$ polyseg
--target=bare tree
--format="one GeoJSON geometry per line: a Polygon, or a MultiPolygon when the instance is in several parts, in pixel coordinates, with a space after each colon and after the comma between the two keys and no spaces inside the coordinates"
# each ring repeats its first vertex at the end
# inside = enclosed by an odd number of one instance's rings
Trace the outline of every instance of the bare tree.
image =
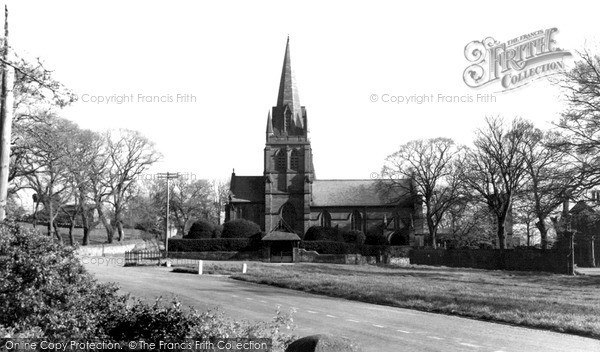
{"type": "Polygon", "coordinates": [[[537,220],[535,224],[540,233],[542,250],[546,250],[548,246],[548,229],[549,215],[557,209],[564,201],[566,197],[574,197],[580,192],[585,181],[576,160],[570,156],[564,148],[556,147],[560,142],[561,137],[553,132],[545,132],[533,127],[527,130],[528,135],[525,141],[523,152],[525,160],[525,173],[527,181],[523,189],[531,203],[530,208],[537,220]]]}
{"type": "Polygon", "coordinates": [[[225,210],[226,204],[228,203],[229,189],[230,189],[229,180],[225,180],[221,179],[222,180],[213,180],[213,186],[216,193],[215,200],[215,210],[216,214],[215,215],[217,220],[217,224],[221,225],[221,214],[223,214],[225,210]]]}
{"type": "Polygon", "coordinates": [[[4,219],[6,212],[6,202],[8,195],[15,193],[19,190],[28,187],[24,179],[26,175],[31,175],[37,170],[27,169],[26,148],[27,142],[22,143],[22,133],[32,121],[39,121],[50,115],[51,108],[58,107],[63,107],[75,100],[75,96],[58,82],[52,79],[51,72],[45,69],[38,57],[35,64],[17,56],[9,45],[8,24],[8,10],[5,5],[4,36],[2,42],[2,51],[0,55],[1,76],[0,99],[0,219],[4,219]]]}
{"type": "Polygon", "coordinates": [[[467,153],[462,173],[463,180],[474,193],[474,199],[482,202],[488,206],[490,211],[494,214],[497,225],[497,236],[500,249],[506,249],[506,243],[505,222],[515,196],[522,186],[524,181],[526,162],[523,151],[531,124],[521,119],[513,119],[509,125],[501,118],[492,118],[488,117],[484,128],[477,130],[474,145],[467,153]]]}
{"type": "Polygon", "coordinates": [[[450,242],[450,246],[457,248],[479,248],[491,245],[491,241],[495,236],[495,230],[491,225],[490,217],[491,215],[488,208],[480,203],[474,203],[465,197],[461,197],[449,207],[441,223],[445,231],[441,238],[443,241],[450,242]]]}
{"type": "Polygon", "coordinates": [[[198,180],[190,181],[178,179],[171,183],[172,187],[170,202],[170,211],[180,232],[184,234],[189,224],[196,219],[203,219],[214,223],[218,223],[218,218],[216,208],[218,200],[215,187],[213,183],[206,180],[198,180]]]}
{"type": "Polygon", "coordinates": [[[112,206],[114,221],[118,231],[118,241],[124,240],[123,222],[123,216],[129,199],[135,194],[136,180],[155,162],[160,158],[159,153],[155,151],[153,143],[136,131],[122,129],[120,130],[107,132],[106,137],[106,146],[109,159],[109,174],[105,184],[109,192],[108,203],[112,206]]]}
{"type": "Polygon", "coordinates": [[[458,191],[459,174],[457,170],[462,148],[457,146],[450,138],[436,138],[423,140],[414,140],[402,145],[397,152],[387,157],[382,173],[390,188],[403,188],[404,192],[416,191],[417,200],[425,206],[425,218],[434,249],[437,245],[437,240],[436,236],[438,227],[446,212],[457,199],[458,191]],[[405,182],[406,178],[412,180],[412,184],[405,182]]]}
{"type": "Polygon", "coordinates": [[[582,179],[586,180],[588,188],[600,185],[600,56],[594,55],[586,49],[580,55],[580,59],[570,71],[566,71],[557,83],[563,88],[568,105],[567,109],[562,115],[560,120],[556,125],[561,129],[565,136],[557,145],[564,152],[569,154],[577,163],[581,165],[582,179]]]}
{"type": "Polygon", "coordinates": [[[62,207],[71,199],[72,195],[68,182],[70,176],[65,166],[70,162],[64,146],[68,143],[71,137],[77,130],[77,126],[69,121],[59,118],[54,118],[46,124],[40,125],[39,129],[30,135],[30,151],[27,155],[26,161],[35,172],[25,176],[28,183],[28,188],[32,189],[37,195],[38,201],[42,203],[48,215],[48,234],[54,233],[58,240],[62,241],[55,224],[55,220],[62,207]]]}
{"type": "Polygon", "coordinates": [[[94,185],[93,180],[97,177],[92,173],[108,171],[104,170],[97,171],[94,167],[103,156],[103,139],[98,133],[88,130],[76,130],[64,147],[69,160],[66,166],[68,173],[68,181],[72,190],[74,207],[73,211],[65,212],[70,220],[69,238],[73,242],[73,231],[77,217],[80,217],[83,229],[82,245],[88,245],[90,233],[96,225],[92,218],[93,204],[93,195],[94,185]]]}

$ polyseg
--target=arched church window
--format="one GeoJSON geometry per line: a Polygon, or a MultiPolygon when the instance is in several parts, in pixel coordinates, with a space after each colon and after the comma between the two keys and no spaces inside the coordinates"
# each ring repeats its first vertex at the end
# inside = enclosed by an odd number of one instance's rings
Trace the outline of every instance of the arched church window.
{"type": "Polygon", "coordinates": [[[286,152],[284,149],[280,149],[277,153],[275,158],[276,164],[275,166],[277,171],[286,171],[287,167],[286,156],[286,152]]]}
{"type": "Polygon", "coordinates": [[[356,210],[354,210],[351,215],[351,229],[353,230],[362,231],[362,217],[360,211],[356,210]]]}
{"type": "Polygon", "coordinates": [[[300,169],[300,154],[298,150],[294,149],[291,154],[290,161],[290,167],[292,170],[299,171],[300,169]]]}
{"type": "Polygon", "coordinates": [[[331,227],[331,217],[330,213],[326,210],[323,210],[322,214],[321,212],[320,222],[320,226],[325,227],[331,227]]]}

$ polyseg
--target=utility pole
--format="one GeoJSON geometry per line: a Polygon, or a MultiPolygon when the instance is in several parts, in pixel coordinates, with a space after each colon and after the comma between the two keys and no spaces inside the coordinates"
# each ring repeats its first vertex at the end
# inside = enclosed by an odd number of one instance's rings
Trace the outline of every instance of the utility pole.
{"type": "Polygon", "coordinates": [[[170,194],[169,179],[176,179],[180,177],[180,173],[173,173],[167,172],[165,173],[159,173],[157,176],[158,179],[166,179],[166,195],[167,193],[166,201],[165,234],[165,261],[168,257],[168,248],[169,226],[169,210],[170,194]]]}
{"type": "Polygon", "coordinates": [[[13,95],[14,77],[15,73],[13,67],[8,64],[9,56],[8,33],[8,10],[5,4],[5,12],[4,35],[2,54],[1,73],[0,110],[0,222],[6,218],[7,206],[8,184],[10,157],[11,132],[12,126],[14,97],[13,95]]]}

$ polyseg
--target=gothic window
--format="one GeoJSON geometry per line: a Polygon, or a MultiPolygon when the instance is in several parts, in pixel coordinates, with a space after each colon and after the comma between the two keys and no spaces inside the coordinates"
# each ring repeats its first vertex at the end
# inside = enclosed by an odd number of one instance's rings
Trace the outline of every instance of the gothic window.
{"type": "Polygon", "coordinates": [[[330,213],[326,210],[323,210],[322,214],[321,212],[320,222],[320,226],[325,227],[331,227],[331,217],[330,213]]]}
{"type": "Polygon", "coordinates": [[[294,207],[290,202],[286,203],[282,206],[280,215],[282,220],[283,221],[285,226],[289,227],[290,230],[294,230],[296,226],[296,212],[294,207]]]}
{"type": "Polygon", "coordinates": [[[291,169],[296,171],[300,171],[300,154],[298,150],[294,149],[291,154],[290,161],[290,167],[291,169]]]}
{"type": "Polygon", "coordinates": [[[403,226],[402,221],[401,223],[400,213],[398,212],[396,212],[394,218],[394,231],[396,231],[400,230],[403,226]]]}
{"type": "Polygon", "coordinates": [[[360,211],[356,210],[355,209],[351,215],[351,230],[355,230],[362,231],[362,217],[360,211]]]}
{"type": "Polygon", "coordinates": [[[275,160],[276,164],[275,167],[277,171],[286,171],[287,167],[286,152],[283,148],[276,153],[275,160]]]}

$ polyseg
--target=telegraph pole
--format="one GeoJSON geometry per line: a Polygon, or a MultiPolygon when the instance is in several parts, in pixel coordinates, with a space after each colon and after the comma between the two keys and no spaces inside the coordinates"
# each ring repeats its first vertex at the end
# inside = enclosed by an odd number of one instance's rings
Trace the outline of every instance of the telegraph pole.
{"type": "Polygon", "coordinates": [[[165,234],[165,261],[168,257],[168,252],[169,218],[169,204],[170,194],[169,179],[176,179],[180,177],[180,173],[173,173],[167,172],[165,173],[161,173],[157,174],[157,179],[166,179],[166,195],[167,193],[166,201],[165,234]]]}
{"type": "Polygon", "coordinates": [[[4,33],[2,53],[0,92],[0,221],[5,219],[6,213],[10,156],[10,149],[13,112],[14,97],[13,93],[14,77],[15,72],[13,67],[8,64],[8,59],[10,61],[8,39],[8,10],[5,5],[5,14],[4,33]]]}

